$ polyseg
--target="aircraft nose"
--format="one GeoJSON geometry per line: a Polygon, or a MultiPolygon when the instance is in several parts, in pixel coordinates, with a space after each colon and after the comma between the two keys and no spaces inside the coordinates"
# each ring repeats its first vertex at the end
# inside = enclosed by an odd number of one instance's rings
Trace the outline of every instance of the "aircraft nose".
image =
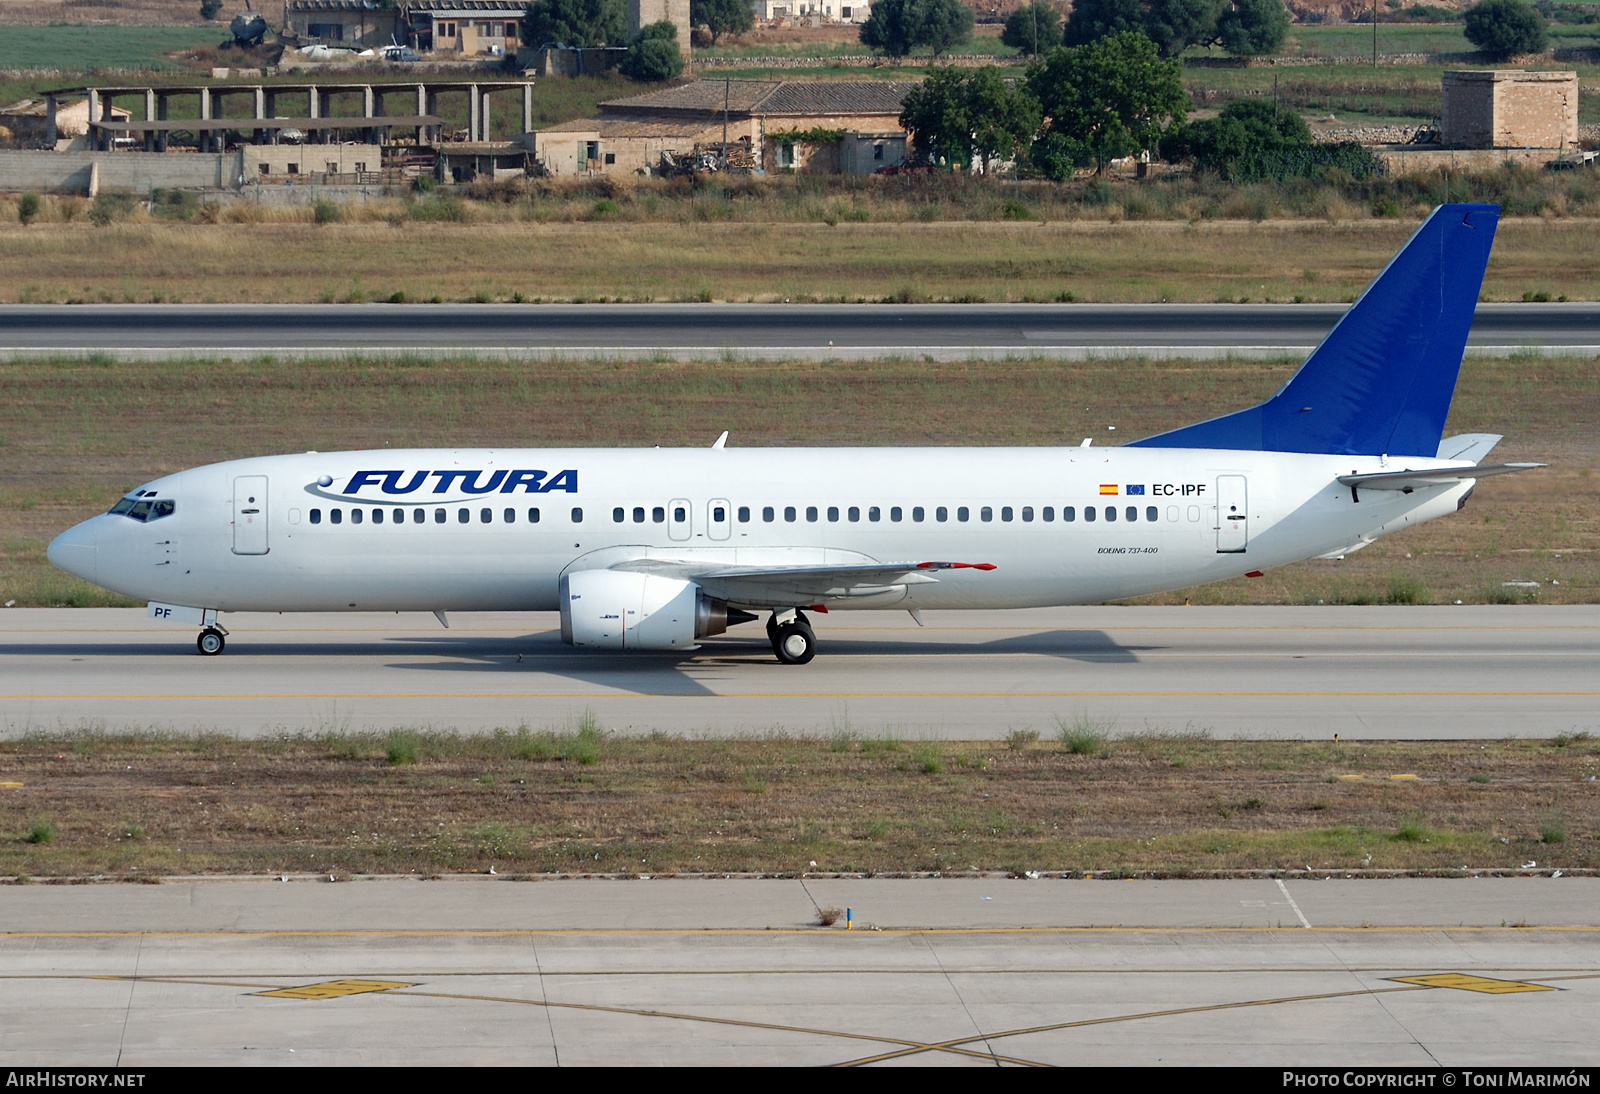
{"type": "Polygon", "coordinates": [[[58,568],[90,582],[98,582],[98,550],[97,537],[91,526],[94,522],[89,521],[80,524],[56,537],[50,544],[47,551],[48,560],[58,568]]]}

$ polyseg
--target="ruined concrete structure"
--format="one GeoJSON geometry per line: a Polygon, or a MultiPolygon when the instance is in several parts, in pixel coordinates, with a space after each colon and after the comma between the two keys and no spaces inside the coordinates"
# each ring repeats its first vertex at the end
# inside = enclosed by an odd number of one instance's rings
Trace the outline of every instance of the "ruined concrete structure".
{"type": "Polygon", "coordinates": [[[1490,71],[1445,71],[1442,81],[1441,140],[1446,148],[1480,149],[1489,148],[1571,148],[1577,146],[1579,82],[1576,72],[1494,70],[1490,71]]]}

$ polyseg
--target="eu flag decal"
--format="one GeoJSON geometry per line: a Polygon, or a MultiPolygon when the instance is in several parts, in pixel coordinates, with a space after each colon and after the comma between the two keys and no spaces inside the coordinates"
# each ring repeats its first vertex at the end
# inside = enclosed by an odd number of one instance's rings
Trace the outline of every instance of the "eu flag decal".
{"type": "Polygon", "coordinates": [[[1141,496],[1145,494],[1145,486],[1141,484],[1129,484],[1125,486],[1125,491],[1127,496],[1141,496]]]}

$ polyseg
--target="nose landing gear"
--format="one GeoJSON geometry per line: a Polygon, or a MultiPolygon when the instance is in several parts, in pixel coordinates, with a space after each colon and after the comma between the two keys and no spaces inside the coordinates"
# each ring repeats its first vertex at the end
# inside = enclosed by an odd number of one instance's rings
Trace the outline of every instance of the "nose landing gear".
{"type": "Polygon", "coordinates": [[[221,654],[225,648],[225,637],[227,632],[219,626],[211,626],[202,630],[198,636],[196,645],[199,653],[205,656],[215,656],[221,654]]]}
{"type": "Polygon", "coordinates": [[[796,610],[774,611],[767,624],[767,632],[777,659],[784,664],[805,664],[810,662],[816,654],[816,640],[812,627],[804,615],[796,610]]]}

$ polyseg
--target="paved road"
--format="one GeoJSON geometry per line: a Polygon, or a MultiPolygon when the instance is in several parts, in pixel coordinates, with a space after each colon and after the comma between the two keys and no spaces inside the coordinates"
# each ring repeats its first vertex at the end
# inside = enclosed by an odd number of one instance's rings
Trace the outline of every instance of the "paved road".
{"type": "Polygon", "coordinates": [[[605,728],[623,732],[853,732],[966,739],[1003,737],[1013,727],[1053,732],[1057,720],[1087,719],[1114,732],[1202,732],[1262,738],[1492,738],[1600,730],[1600,606],[1443,606],[1439,607],[1177,608],[1104,607],[1003,612],[928,612],[920,629],[904,613],[838,613],[816,617],[821,653],[808,667],[777,665],[758,624],[736,629],[689,655],[583,654],[560,644],[555,614],[455,614],[448,632],[428,615],[224,616],[232,635],[220,659],[195,654],[192,628],[149,621],[140,610],[0,610],[0,732],[93,725],[118,730],[153,726],[253,734],[418,725],[466,730],[569,725],[590,708],[605,728]]]}
{"type": "Polygon", "coordinates": [[[436,881],[373,880],[340,884],[258,881],[0,888],[0,1066],[216,1064],[779,1064],[902,1063],[1422,1067],[1593,1066],[1593,1018],[1600,1003],[1600,880],[1590,878],[1367,881],[1100,882],[1051,880],[505,881],[485,878],[436,881]],[[851,907],[858,931],[816,927],[815,906],[851,907]]]}
{"type": "MultiPolygon", "coordinates": [[[[1274,356],[1301,354],[1319,341],[1346,309],[1341,305],[969,305],[956,306],[608,305],[99,305],[0,307],[0,355],[49,352],[114,352],[138,358],[172,353],[471,352],[541,356],[623,356],[660,353],[680,357],[714,357],[731,350],[752,358],[868,358],[905,354],[950,359],[1015,354],[1075,357],[1115,354],[1210,357],[1232,354],[1274,356]]],[[[1600,304],[1481,305],[1477,312],[1468,352],[1491,355],[1515,352],[1600,353],[1600,304]]]]}

